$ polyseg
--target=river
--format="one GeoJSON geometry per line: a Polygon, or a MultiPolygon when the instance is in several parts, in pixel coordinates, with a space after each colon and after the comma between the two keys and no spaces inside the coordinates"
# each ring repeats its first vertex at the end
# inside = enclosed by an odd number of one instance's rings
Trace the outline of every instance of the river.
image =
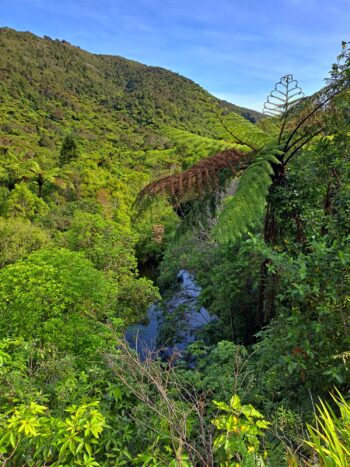
{"type": "Polygon", "coordinates": [[[198,299],[201,290],[194,278],[187,270],[180,270],[177,275],[178,287],[171,298],[162,302],[151,305],[147,312],[147,322],[144,324],[137,324],[129,327],[126,333],[126,338],[130,346],[136,349],[141,360],[144,360],[149,353],[158,353],[163,358],[168,358],[175,352],[182,352],[196,339],[195,335],[197,330],[214,319],[205,308],[199,306],[198,299]],[[164,342],[164,333],[168,324],[168,331],[170,327],[177,327],[173,330],[173,342],[169,345],[160,344],[160,340],[164,342]],[[169,317],[172,318],[169,325],[169,317]]]}

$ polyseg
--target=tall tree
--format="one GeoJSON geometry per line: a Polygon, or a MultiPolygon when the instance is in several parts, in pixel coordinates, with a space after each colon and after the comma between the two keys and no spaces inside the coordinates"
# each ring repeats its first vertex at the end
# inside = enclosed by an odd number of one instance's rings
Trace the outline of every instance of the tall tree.
{"type": "Polygon", "coordinates": [[[79,155],[79,152],[77,143],[76,139],[72,133],[71,133],[67,135],[66,135],[62,142],[62,146],[61,147],[59,160],[61,166],[67,164],[73,160],[77,159],[79,155]]]}

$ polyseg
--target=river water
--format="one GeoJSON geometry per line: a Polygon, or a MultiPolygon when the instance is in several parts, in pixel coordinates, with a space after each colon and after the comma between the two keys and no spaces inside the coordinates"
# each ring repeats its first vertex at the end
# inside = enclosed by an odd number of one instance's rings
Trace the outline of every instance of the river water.
{"type": "Polygon", "coordinates": [[[147,314],[147,320],[146,324],[137,324],[130,327],[126,333],[126,338],[130,346],[136,349],[141,359],[144,360],[150,351],[156,353],[158,351],[162,358],[168,358],[175,352],[180,352],[185,350],[195,339],[196,331],[206,324],[213,320],[213,318],[206,309],[198,305],[198,298],[201,290],[194,278],[187,270],[180,270],[177,276],[179,285],[178,289],[170,299],[165,301],[161,304],[154,304],[149,307],[147,314]],[[158,341],[164,332],[169,317],[174,319],[170,321],[171,326],[177,327],[176,325],[181,323],[178,329],[174,329],[175,341],[166,347],[158,341]]]}

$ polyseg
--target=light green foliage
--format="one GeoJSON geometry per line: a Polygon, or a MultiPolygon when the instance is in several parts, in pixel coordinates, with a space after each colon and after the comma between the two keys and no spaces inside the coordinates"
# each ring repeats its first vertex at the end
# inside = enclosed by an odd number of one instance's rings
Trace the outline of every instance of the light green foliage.
{"type": "Polygon", "coordinates": [[[164,133],[173,141],[179,146],[185,149],[190,150],[190,154],[194,156],[196,159],[193,163],[203,157],[208,156],[229,148],[233,145],[229,142],[222,140],[210,138],[199,135],[194,134],[184,130],[180,130],[175,128],[165,128],[164,133]]]}
{"type": "Polygon", "coordinates": [[[8,219],[0,218],[0,269],[9,263],[13,263],[25,257],[33,251],[41,248],[50,242],[48,232],[39,227],[34,225],[28,220],[24,220],[20,218],[8,219]]]}
{"type": "Polygon", "coordinates": [[[210,116],[210,120],[216,132],[223,140],[249,147],[250,149],[259,150],[268,145],[273,141],[273,137],[268,133],[262,130],[262,128],[252,123],[248,120],[237,113],[233,112],[227,112],[227,110],[218,109],[210,116]]]}
{"type": "Polygon", "coordinates": [[[126,323],[139,319],[145,312],[149,304],[159,298],[158,292],[149,280],[145,278],[139,278],[136,270],[137,264],[134,250],[136,235],[130,230],[121,226],[113,221],[104,219],[101,215],[95,214],[83,213],[76,211],[69,229],[59,237],[59,241],[65,246],[72,250],[84,252],[85,256],[90,259],[96,268],[104,272],[109,279],[115,281],[118,287],[117,304],[118,316],[124,319],[126,323]]]}
{"type": "Polygon", "coordinates": [[[42,199],[32,192],[24,182],[21,182],[12,190],[8,196],[5,204],[3,208],[3,214],[7,217],[21,217],[33,220],[37,217],[46,214],[48,211],[48,207],[42,199]]]}
{"type": "Polygon", "coordinates": [[[148,209],[141,215],[138,213],[134,220],[134,228],[137,233],[138,238],[136,250],[137,256],[141,263],[156,262],[160,260],[165,248],[174,237],[174,233],[179,223],[179,219],[173,209],[167,201],[160,197],[155,202],[151,203],[148,209]]]}
{"type": "Polygon", "coordinates": [[[265,420],[262,414],[251,405],[242,405],[238,396],[234,395],[231,399],[229,405],[222,402],[213,401],[216,407],[225,414],[218,415],[212,420],[219,433],[214,440],[214,449],[217,455],[220,466],[224,467],[228,467],[232,465],[239,465],[243,467],[265,466],[264,457],[261,447],[261,442],[260,438],[268,427],[269,423],[265,420]]]}
{"type": "Polygon", "coordinates": [[[328,403],[321,400],[317,408],[318,412],[316,416],[315,425],[306,425],[311,439],[307,443],[314,451],[317,455],[319,459],[325,467],[347,467],[350,462],[350,405],[338,391],[336,395],[332,395],[333,402],[340,413],[338,417],[328,403]]]}
{"type": "MultiPolygon", "coordinates": [[[[37,341],[27,342],[22,339],[1,339],[0,344],[0,429],[7,454],[12,452],[10,437],[20,434],[21,438],[16,451],[16,457],[28,458],[28,465],[41,465],[51,456],[51,462],[57,462],[63,451],[69,465],[74,464],[75,458],[82,462],[80,457],[86,450],[100,465],[127,465],[132,455],[128,452],[136,453],[142,451],[144,434],[135,424],[134,420],[127,415],[136,409],[135,402],[121,386],[113,381],[113,376],[101,357],[101,350],[107,350],[108,340],[102,341],[103,348],[90,348],[89,354],[84,356],[83,360],[66,349],[61,353],[54,345],[48,344],[42,345],[37,341]],[[37,419],[39,423],[36,438],[30,434],[27,438],[22,432],[18,433],[18,425],[23,414],[30,415],[31,407],[38,405],[48,407],[37,419]],[[10,428],[7,421],[16,413],[17,426],[10,428]],[[97,443],[93,440],[99,434],[97,443]]],[[[85,332],[94,332],[94,328],[90,326],[85,332]]],[[[111,353],[115,350],[115,345],[108,348],[111,353]]]]}
{"type": "MultiPolygon", "coordinates": [[[[2,61],[0,135],[0,464],[33,466],[110,465],[188,466],[199,465],[297,465],[307,464],[348,465],[348,404],[340,396],[334,401],[326,394],[336,384],[345,394],[349,386],[349,298],[350,294],[349,205],[349,95],[339,95],[311,125],[310,133],[322,122],[324,129],[285,170],[283,144],[277,143],[280,127],[276,119],[262,119],[257,126],[252,123],[260,115],[222,102],[213,122],[206,110],[218,101],[189,80],[162,69],[149,67],[120,58],[89,54],[65,42],[1,28],[0,43],[2,61]],[[168,362],[144,362],[139,380],[135,376],[136,359],[128,368],[116,343],[129,323],[140,321],[148,305],[159,297],[149,280],[138,277],[137,264],[155,267],[162,258],[160,285],[173,288],[177,271],[183,267],[194,273],[202,291],[200,303],[219,318],[200,331],[201,342],[196,341],[182,358],[168,362]],[[242,154],[242,164],[237,164],[238,187],[234,196],[221,203],[223,194],[232,189],[223,173],[217,195],[176,207],[178,213],[204,213],[191,232],[172,234],[181,222],[167,200],[160,199],[142,215],[133,206],[139,190],[152,180],[182,171],[208,156],[230,147],[242,154]],[[307,445],[303,441],[303,426],[312,419],[312,400],[319,396],[325,399],[307,445]],[[266,202],[272,211],[274,240],[265,244],[261,231],[266,202]],[[269,324],[263,328],[258,319],[262,298],[272,304],[269,324]],[[205,402],[215,399],[219,413],[205,402]],[[261,413],[269,415],[270,428],[261,413]],[[268,460],[263,455],[263,445],[269,453],[268,460]],[[212,435],[216,439],[213,459],[212,435]],[[114,361],[113,371],[105,362],[114,361]],[[327,401],[336,406],[333,414],[327,401]],[[216,220],[217,207],[223,210],[216,220]]],[[[347,68],[335,66],[332,75],[347,75],[347,68]]],[[[296,111],[288,132],[300,117],[296,111]]],[[[301,141],[313,135],[304,132],[301,141]]]]}
{"type": "Polygon", "coordinates": [[[22,336],[26,338],[40,338],[44,342],[49,342],[61,349],[68,349],[78,352],[83,352],[99,344],[102,337],[103,329],[99,329],[99,322],[116,313],[116,302],[117,290],[114,284],[105,279],[102,273],[93,268],[92,264],[80,254],[63,249],[48,249],[33,253],[26,259],[6,267],[0,271],[0,328],[3,336],[22,336]],[[93,328],[96,333],[91,333],[89,329],[93,328]]]}
{"type": "Polygon", "coordinates": [[[53,146],[58,152],[64,135],[72,133],[79,138],[79,149],[91,151],[104,149],[107,154],[122,147],[134,150],[147,146],[147,149],[162,149],[166,140],[154,128],[164,124],[178,127],[211,137],[212,130],[205,116],[208,101],[221,103],[224,108],[242,113],[253,120],[259,118],[259,113],[219,101],[193,82],[177,74],[158,67],[149,67],[123,58],[90,54],[64,41],[39,38],[31,33],[20,33],[3,27],[0,31],[0,43],[2,50],[2,67],[9,71],[3,76],[0,87],[2,97],[0,127],[0,134],[4,136],[4,146],[12,146],[41,154],[47,154],[53,146]],[[24,55],[29,60],[23,60],[24,55]]]}
{"type": "Polygon", "coordinates": [[[0,178],[1,184],[7,187],[10,191],[14,189],[16,185],[31,175],[32,161],[23,161],[21,157],[8,150],[10,148],[4,148],[2,152],[0,166],[0,178]]]}
{"type": "Polygon", "coordinates": [[[52,161],[48,161],[47,159],[40,160],[36,159],[31,162],[30,172],[30,176],[33,181],[37,187],[37,193],[40,198],[44,197],[45,188],[49,185],[53,185],[59,187],[65,187],[67,179],[67,175],[70,173],[65,170],[61,170],[57,167],[53,166],[52,161]]]}
{"type": "Polygon", "coordinates": [[[105,418],[97,409],[98,403],[94,402],[78,406],[72,406],[65,409],[66,418],[57,418],[50,415],[47,407],[33,402],[29,406],[23,405],[16,406],[0,418],[0,457],[4,462],[19,463],[23,465],[38,465],[38,462],[50,463],[51,466],[68,465],[97,466],[101,465],[96,461],[96,454],[99,450],[99,438],[105,426],[105,418]]]}
{"type": "Polygon", "coordinates": [[[135,235],[133,239],[132,232],[128,231],[121,226],[111,220],[104,219],[101,215],[76,211],[72,219],[69,229],[61,235],[61,242],[73,251],[83,251],[85,255],[94,265],[98,269],[104,271],[113,271],[120,278],[123,274],[127,274],[136,267],[136,260],[133,254],[133,248],[135,241],[135,235]]]}
{"type": "Polygon", "coordinates": [[[238,188],[235,194],[225,200],[223,208],[219,215],[218,222],[214,228],[213,234],[222,244],[236,239],[246,233],[248,228],[254,228],[257,224],[261,222],[267,202],[266,200],[269,188],[272,183],[271,175],[273,174],[272,163],[279,165],[279,161],[271,155],[260,155],[254,161],[243,173],[239,180],[238,188]]]}

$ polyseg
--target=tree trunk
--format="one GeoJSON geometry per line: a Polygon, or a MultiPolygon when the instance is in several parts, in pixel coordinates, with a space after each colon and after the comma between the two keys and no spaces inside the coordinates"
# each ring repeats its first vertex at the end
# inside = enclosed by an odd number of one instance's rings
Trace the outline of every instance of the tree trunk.
{"type": "MultiPolygon", "coordinates": [[[[261,263],[260,272],[259,299],[258,308],[256,322],[257,320],[257,325],[260,329],[264,326],[269,323],[275,312],[275,300],[278,277],[276,274],[269,274],[268,270],[272,260],[266,259],[261,263]]],[[[276,216],[274,196],[277,187],[283,184],[285,172],[283,164],[278,165],[276,163],[273,167],[274,173],[273,180],[268,193],[268,202],[265,216],[264,229],[264,241],[268,246],[272,246],[276,244],[278,235],[278,228],[276,216]]]]}
{"type": "Polygon", "coordinates": [[[322,235],[326,235],[328,231],[327,222],[327,217],[330,217],[336,213],[336,209],[334,205],[334,199],[339,192],[340,188],[340,182],[338,174],[335,168],[333,167],[330,174],[331,176],[328,183],[326,193],[324,200],[324,207],[323,207],[326,220],[324,224],[321,228],[322,235]]]}
{"type": "Polygon", "coordinates": [[[44,179],[42,175],[43,174],[39,174],[37,179],[38,187],[38,194],[39,198],[43,198],[43,191],[44,179]]]}
{"type": "MultiPolygon", "coordinates": [[[[259,298],[257,318],[257,326],[260,328],[269,323],[274,313],[274,302],[275,296],[274,289],[275,283],[278,279],[276,274],[270,276],[268,270],[272,260],[266,259],[261,262],[260,273],[259,298]],[[268,287],[268,282],[271,282],[270,287],[268,287]]],[[[267,245],[275,245],[277,238],[277,227],[275,211],[270,200],[268,204],[265,216],[264,233],[264,240],[267,245]]],[[[271,188],[271,194],[274,189],[274,185],[273,184],[271,188]]]]}

